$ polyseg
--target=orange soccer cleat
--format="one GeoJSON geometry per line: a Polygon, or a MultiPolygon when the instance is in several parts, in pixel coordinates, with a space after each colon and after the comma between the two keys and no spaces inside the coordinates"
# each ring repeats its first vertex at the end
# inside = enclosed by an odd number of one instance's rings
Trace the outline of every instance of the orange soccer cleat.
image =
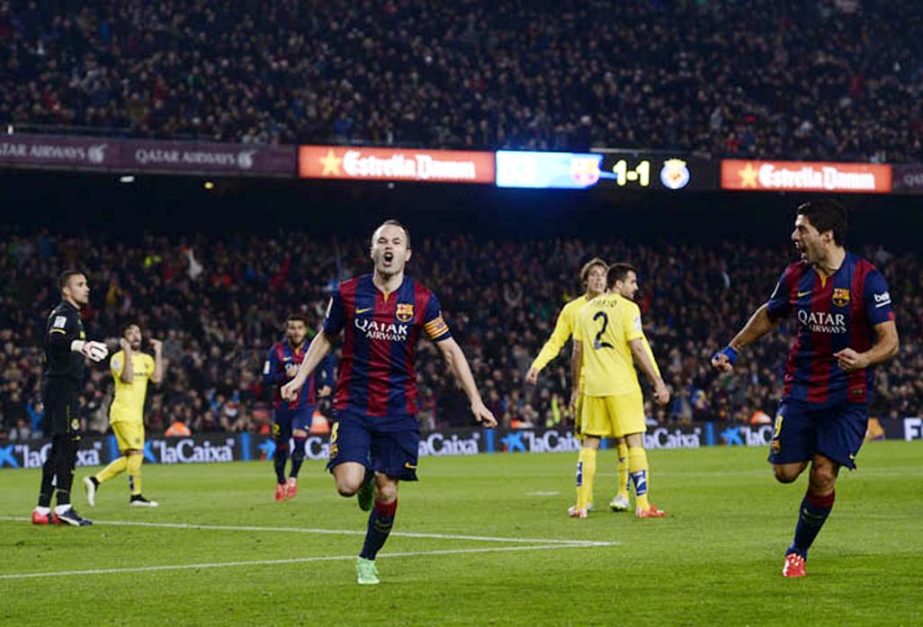
{"type": "Polygon", "coordinates": [[[574,506],[569,507],[567,512],[569,517],[573,518],[584,519],[588,518],[588,512],[586,508],[578,508],[574,506]]]}
{"type": "Polygon", "coordinates": [[[790,553],[785,556],[785,560],[782,571],[783,577],[790,578],[797,578],[806,576],[807,574],[805,570],[805,559],[800,555],[796,553],[790,553]]]}
{"type": "Polygon", "coordinates": [[[285,485],[285,494],[286,498],[291,499],[296,496],[298,491],[297,480],[295,477],[290,477],[285,485]]]}
{"type": "Polygon", "coordinates": [[[281,502],[285,500],[287,495],[286,484],[277,484],[274,498],[276,502],[281,502]]]}
{"type": "Polygon", "coordinates": [[[662,518],[667,516],[666,512],[658,509],[655,504],[651,504],[649,508],[645,510],[639,509],[641,508],[636,509],[636,517],[641,518],[662,518]]]}

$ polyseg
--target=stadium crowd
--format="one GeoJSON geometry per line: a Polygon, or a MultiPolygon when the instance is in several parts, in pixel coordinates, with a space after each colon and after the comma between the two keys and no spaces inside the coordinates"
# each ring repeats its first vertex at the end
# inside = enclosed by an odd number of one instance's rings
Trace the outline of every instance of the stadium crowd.
{"type": "MultiPolygon", "coordinates": [[[[0,257],[0,432],[19,440],[37,435],[42,411],[39,395],[44,318],[58,300],[56,276],[61,268],[79,265],[87,269],[92,303],[83,313],[90,338],[108,338],[113,352],[121,325],[137,320],[147,335],[164,340],[165,383],[150,388],[146,413],[150,432],[161,432],[179,421],[194,432],[221,430],[266,431],[270,390],[263,390],[259,373],[270,344],[281,338],[286,314],[303,310],[319,323],[329,292],[338,279],[368,270],[367,248],[361,238],[345,241],[296,234],[174,237],[147,235],[134,240],[5,232],[0,257]]],[[[675,400],[666,408],[648,408],[650,417],[662,424],[714,419],[746,423],[763,414],[774,415],[789,336],[779,331],[746,352],[735,374],[715,379],[707,363],[713,350],[723,345],[754,308],[767,297],[791,254],[787,249],[768,250],[731,242],[717,248],[687,245],[626,245],[622,242],[557,239],[530,241],[491,241],[462,235],[414,241],[415,256],[408,271],[435,289],[454,333],[467,353],[487,404],[506,426],[568,424],[569,362],[566,353],[550,364],[535,387],[524,384],[525,373],[553,327],[559,306],[582,291],[576,277],[580,265],[592,256],[631,261],[639,268],[645,327],[675,400]]],[[[879,396],[872,415],[899,416],[923,414],[923,260],[916,254],[878,250],[862,251],[876,262],[889,280],[902,339],[901,356],[878,371],[879,396]]],[[[456,389],[434,346],[422,341],[418,366],[424,428],[469,425],[470,417],[464,395],[456,389]]],[[[104,365],[90,367],[81,414],[89,431],[105,432],[113,379],[104,365]]]]}
{"type": "Polygon", "coordinates": [[[713,155],[902,162],[923,159],[923,3],[827,0],[814,3],[714,0],[602,2],[494,0],[432,3],[425,0],[231,2],[111,0],[33,0],[13,3],[0,0],[0,123],[32,129],[107,132],[172,139],[193,138],[264,143],[370,143],[455,148],[583,149],[593,145],[699,151],[713,155]]]}

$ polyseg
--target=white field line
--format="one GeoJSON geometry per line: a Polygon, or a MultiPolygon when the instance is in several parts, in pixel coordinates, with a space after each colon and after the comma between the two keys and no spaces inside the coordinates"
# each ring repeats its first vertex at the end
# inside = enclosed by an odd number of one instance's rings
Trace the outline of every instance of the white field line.
{"type": "MultiPolygon", "coordinates": [[[[137,567],[25,573],[1,574],[0,580],[17,580],[42,578],[152,572],[209,569],[250,566],[297,564],[326,561],[339,561],[356,560],[356,555],[340,555],[338,556],[323,556],[270,560],[264,560],[168,565],[137,567]]],[[[379,554],[379,558],[411,557],[525,551],[555,550],[569,548],[588,548],[592,546],[611,546],[618,543],[606,543],[584,544],[572,543],[574,544],[530,545],[523,546],[438,550],[379,554]]]]}
{"type": "MultiPolygon", "coordinates": [[[[282,532],[321,535],[335,535],[364,536],[366,532],[358,530],[341,530],[305,528],[250,526],[210,525],[179,523],[160,523],[136,521],[115,521],[95,520],[93,525],[120,526],[129,526],[154,528],[223,531],[266,532],[282,532]]],[[[503,543],[532,544],[585,547],[602,546],[611,546],[621,544],[617,542],[568,539],[568,540],[533,538],[519,538],[425,533],[403,532],[392,532],[390,536],[423,539],[458,540],[503,543]]],[[[0,516],[0,521],[11,522],[30,522],[30,518],[0,516]]]]}

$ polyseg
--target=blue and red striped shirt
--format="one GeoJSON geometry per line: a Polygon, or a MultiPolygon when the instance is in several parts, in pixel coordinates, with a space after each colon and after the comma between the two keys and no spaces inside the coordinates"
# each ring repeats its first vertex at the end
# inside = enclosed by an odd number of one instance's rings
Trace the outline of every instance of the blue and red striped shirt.
{"type": "Polygon", "coordinates": [[[451,333],[443,318],[438,298],[426,287],[406,275],[396,292],[386,295],[374,285],[371,274],[344,281],[332,295],[323,327],[326,334],[332,337],[343,331],[344,341],[338,376],[334,406],[337,411],[348,411],[371,417],[392,417],[411,416],[417,414],[417,390],[414,360],[417,341],[423,332],[431,341],[438,342],[451,338],[451,333]]]}
{"type": "Polygon", "coordinates": [[[876,267],[867,260],[848,252],[843,263],[833,275],[825,279],[811,266],[803,261],[793,263],[786,268],[767,304],[769,318],[776,320],[795,314],[797,326],[796,336],[788,358],[784,380],[784,394],[786,398],[803,401],[820,406],[830,406],[845,402],[863,405],[871,401],[874,377],[873,368],[859,369],[848,373],[839,368],[834,354],[848,347],[861,353],[872,347],[876,337],[874,326],[895,319],[885,279],[876,267]]]}
{"type": "Polygon", "coordinates": [[[263,385],[277,385],[274,395],[273,407],[278,411],[283,409],[293,412],[313,408],[316,404],[316,393],[318,388],[333,384],[332,361],[329,355],[320,362],[306,384],[302,388],[296,400],[288,403],[282,399],[280,393],[280,387],[292,379],[286,372],[286,367],[293,366],[297,367],[301,364],[307,351],[308,341],[299,349],[294,348],[287,339],[276,343],[271,347],[263,369],[263,385]]]}

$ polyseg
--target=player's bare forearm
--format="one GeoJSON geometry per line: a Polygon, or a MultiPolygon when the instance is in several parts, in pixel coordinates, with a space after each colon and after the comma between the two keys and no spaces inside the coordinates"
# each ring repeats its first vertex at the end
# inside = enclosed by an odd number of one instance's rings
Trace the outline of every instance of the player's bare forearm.
{"type": "Polygon", "coordinates": [[[437,343],[448,366],[466,394],[471,404],[479,403],[483,402],[477,387],[469,364],[460,347],[454,339],[450,338],[437,343]]]}
{"type": "Polygon", "coordinates": [[[162,352],[162,341],[152,339],[151,342],[154,349],[154,371],[151,377],[151,382],[158,385],[163,379],[164,362],[162,352]]]}
{"type": "Polygon", "coordinates": [[[133,372],[132,351],[130,346],[127,342],[122,345],[124,352],[124,363],[120,378],[123,383],[129,384],[133,382],[133,372]]]}
{"type": "Polygon", "coordinates": [[[579,385],[582,372],[582,354],[583,350],[581,341],[575,340],[573,344],[572,361],[571,365],[573,394],[579,393],[579,385]]]}
{"type": "Polygon", "coordinates": [[[290,383],[295,383],[298,388],[302,386],[310,375],[331,349],[332,343],[322,329],[314,338],[311,343],[299,368],[297,373],[290,383]]]}
{"type": "Polygon", "coordinates": [[[851,348],[847,348],[834,354],[840,368],[848,372],[873,366],[884,362],[892,358],[899,352],[899,338],[895,323],[891,321],[878,324],[874,327],[877,337],[875,342],[869,350],[860,353],[851,348]]]}
{"type": "Polygon", "coordinates": [[[770,332],[775,326],[775,322],[769,317],[767,305],[763,304],[754,313],[739,333],[733,338],[729,344],[734,350],[738,351],[770,332]]]}
{"type": "Polygon", "coordinates": [[[644,374],[655,388],[665,385],[652,360],[648,355],[642,339],[636,339],[629,342],[635,364],[638,364],[644,374]]]}

